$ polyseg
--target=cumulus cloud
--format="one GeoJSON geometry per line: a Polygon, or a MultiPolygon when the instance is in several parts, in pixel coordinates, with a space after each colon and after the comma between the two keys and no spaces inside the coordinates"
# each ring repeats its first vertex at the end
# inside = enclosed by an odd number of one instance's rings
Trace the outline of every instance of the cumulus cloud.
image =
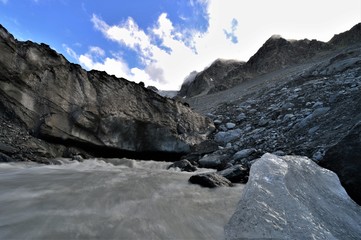
{"type": "Polygon", "coordinates": [[[117,26],[110,26],[104,21],[97,16],[98,15],[93,14],[91,21],[93,22],[95,28],[103,33],[105,37],[109,39],[127,47],[141,54],[141,60],[145,63],[149,63],[150,57],[152,54],[152,46],[149,36],[142,30],[138,26],[132,18],[130,17],[123,23],[117,26]]]}
{"type": "MultiPolygon", "coordinates": [[[[136,53],[139,61],[139,66],[130,68],[124,59],[118,56],[106,56],[106,53],[101,48],[90,47],[88,52],[78,56],[79,63],[89,69],[104,70],[119,77],[124,77],[137,82],[142,81],[149,85],[153,85],[160,89],[179,89],[185,78],[194,70],[200,71],[214,60],[218,58],[234,58],[236,50],[229,47],[238,41],[236,32],[238,23],[236,19],[232,18],[220,25],[214,24],[210,25],[206,32],[192,28],[183,27],[185,28],[175,27],[169,18],[167,13],[161,13],[158,18],[156,23],[148,29],[141,29],[133,18],[129,17],[124,21],[117,25],[110,25],[100,17],[94,14],[91,19],[94,28],[102,33],[104,37],[119,44],[121,46],[129,49],[136,53]],[[231,27],[228,35],[223,34],[226,28],[228,30],[231,22],[231,27]],[[233,53],[232,57],[229,53],[233,53]]],[[[216,23],[219,19],[210,12],[204,11],[210,19],[210,23],[216,23]]],[[[200,2],[203,6],[208,7],[208,1],[202,0],[190,1],[190,5],[196,6],[196,2],[200,2]]],[[[68,55],[75,56],[71,50],[67,49],[68,55]]]]}
{"type": "Polygon", "coordinates": [[[63,43],[63,47],[67,54],[75,59],[84,67],[89,70],[93,69],[101,71],[105,71],[109,74],[114,75],[118,77],[122,77],[136,82],[141,82],[139,81],[147,82],[148,85],[161,86],[160,84],[165,82],[163,77],[161,73],[162,69],[156,69],[151,65],[144,69],[135,68],[130,68],[125,60],[118,54],[112,54],[109,56],[107,56],[106,51],[101,48],[97,46],[90,46],[87,52],[83,54],[78,55],[74,50],[67,45],[63,43]],[[152,79],[150,78],[147,72],[154,74],[154,76],[159,76],[152,79]]]}
{"type": "MultiPolygon", "coordinates": [[[[149,85],[153,85],[160,89],[178,89],[186,77],[193,71],[201,71],[217,58],[229,59],[248,60],[268,38],[274,34],[280,34],[284,37],[298,39],[307,37],[313,39],[315,35],[320,33],[319,29],[328,29],[330,17],[320,16],[319,12],[313,9],[325,9],[326,14],[338,16],[337,12],[333,12],[324,8],[336,4],[325,0],[316,1],[306,0],[302,2],[293,2],[286,0],[267,1],[263,0],[246,1],[232,0],[189,0],[189,5],[194,7],[196,14],[202,14],[207,21],[206,28],[196,28],[197,24],[184,25],[174,24],[166,13],[161,13],[154,24],[142,29],[133,18],[129,17],[119,24],[110,24],[94,13],[91,20],[95,29],[102,33],[105,38],[119,44],[120,48],[125,48],[136,55],[139,64],[135,66],[129,66],[121,54],[116,55],[105,51],[97,47],[90,47],[87,52],[78,56],[78,61],[85,67],[104,70],[119,77],[124,77],[137,82],[142,81],[149,85]],[[317,23],[320,28],[310,28],[317,23]],[[306,20],[303,12],[308,12],[306,20]],[[199,6],[203,6],[204,10],[199,10],[199,6]]],[[[345,4],[340,3],[332,9],[340,9],[345,4]]],[[[74,52],[68,49],[67,52],[72,56],[77,56],[74,52]]],[[[187,22],[187,17],[181,16],[182,20],[187,22]]]]}
{"type": "Polygon", "coordinates": [[[88,52],[79,56],[78,57],[79,63],[86,67],[88,69],[94,69],[102,71],[105,71],[110,74],[113,74],[120,77],[128,77],[130,74],[130,70],[126,62],[121,57],[117,56],[109,57],[105,57],[105,51],[99,47],[94,46],[90,46],[88,52]]]}

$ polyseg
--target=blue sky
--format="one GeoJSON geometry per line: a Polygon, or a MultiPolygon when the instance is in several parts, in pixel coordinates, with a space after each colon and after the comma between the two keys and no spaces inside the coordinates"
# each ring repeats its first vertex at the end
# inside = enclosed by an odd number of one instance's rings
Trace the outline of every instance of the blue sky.
{"type": "Polygon", "coordinates": [[[248,60],[271,35],[278,34],[288,39],[301,39],[306,38],[327,41],[336,33],[346,31],[361,20],[361,0],[305,0],[301,1],[279,0],[141,0],[122,1],[115,0],[0,0],[0,23],[10,31],[18,40],[29,40],[46,43],[66,57],[69,61],[80,64],[87,69],[104,70],[111,74],[137,82],[141,81],[162,89],[178,89],[186,76],[194,70],[200,71],[218,58],[248,60]]]}

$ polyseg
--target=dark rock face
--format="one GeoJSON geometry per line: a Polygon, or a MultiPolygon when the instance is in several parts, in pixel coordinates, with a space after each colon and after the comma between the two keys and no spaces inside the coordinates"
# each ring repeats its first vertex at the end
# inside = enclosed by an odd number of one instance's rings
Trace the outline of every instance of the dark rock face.
{"type": "Polygon", "coordinates": [[[180,154],[189,152],[191,146],[204,140],[213,129],[213,124],[206,118],[194,112],[189,108],[180,103],[160,96],[151,90],[146,89],[140,85],[96,71],[87,72],[77,65],[71,64],[62,56],[43,44],[39,45],[31,42],[19,42],[0,25],[0,102],[3,111],[9,112],[18,119],[33,135],[46,140],[59,143],[70,143],[75,145],[93,147],[105,147],[102,151],[106,152],[106,149],[150,153],[176,153],[180,154]],[[182,133],[176,130],[182,128],[182,133]]]}
{"type": "Polygon", "coordinates": [[[359,43],[361,42],[361,23],[358,23],[348,31],[338,34],[337,34],[328,42],[334,45],[341,46],[346,46],[354,44],[359,43]]]}
{"type": "Polygon", "coordinates": [[[219,59],[214,62],[207,68],[203,71],[197,74],[192,73],[195,75],[193,80],[185,81],[182,86],[178,94],[181,97],[185,96],[190,97],[202,94],[206,94],[209,92],[216,92],[224,89],[221,87],[228,88],[225,86],[221,85],[221,80],[227,76],[227,73],[243,65],[245,63],[232,60],[223,60],[219,59]]]}
{"type": "Polygon", "coordinates": [[[307,61],[317,53],[321,51],[327,50],[331,48],[328,44],[314,40],[311,41],[307,39],[295,41],[293,40],[286,40],[279,36],[273,36],[267,40],[262,47],[258,50],[256,54],[250,58],[246,65],[252,72],[264,73],[289,66],[295,64],[307,61]]]}
{"type": "Polygon", "coordinates": [[[319,164],[324,167],[336,173],[339,177],[342,184],[345,188],[347,192],[354,201],[361,205],[361,179],[360,175],[361,171],[361,121],[355,125],[355,126],[348,134],[335,145],[327,150],[324,157],[319,164]]]}
{"type": "Polygon", "coordinates": [[[302,157],[290,156],[280,157],[270,154],[266,154],[252,166],[249,181],[246,185],[236,211],[225,227],[226,239],[263,239],[267,238],[278,239],[358,239],[361,235],[361,207],[351,200],[342,187],[336,175],[332,172],[321,168],[309,159],[302,157]]]}
{"type": "Polygon", "coordinates": [[[232,186],[232,185],[231,181],[216,173],[204,173],[202,174],[194,175],[190,177],[189,182],[195,184],[201,185],[201,186],[209,188],[222,187],[228,187],[232,186]]]}

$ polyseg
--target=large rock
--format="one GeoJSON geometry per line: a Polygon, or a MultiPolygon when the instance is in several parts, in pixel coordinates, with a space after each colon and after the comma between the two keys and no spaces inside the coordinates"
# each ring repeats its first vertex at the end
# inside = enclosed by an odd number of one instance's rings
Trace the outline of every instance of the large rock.
{"type": "Polygon", "coordinates": [[[336,173],[339,177],[343,186],[354,201],[361,205],[361,138],[361,122],[360,120],[340,142],[335,145],[327,150],[323,159],[318,163],[322,166],[336,173]]]}
{"type": "Polygon", "coordinates": [[[232,166],[228,168],[221,171],[219,171],[216,173],[224,177],[229,180],[233,183],[247,183],[249,176],[249,168],[244,166],[240,164],[234,166],[232,166]]]}
{"type": "Polygon", "coordinates": [[[199,166],[205,168],[210,168],[217,169],[224,168],[224,164],[225,166],[229,157],[228,155],[223,154],[219,151],[215,151],[214,153],[205,155],[200,159],[198,161],[199,166]]]}
{"type": "Polygon", "coordinates": [[[361,207],[351,200],[342,187],[336,175],[332,172],[322,168],[307,158],[293,156],[279,157],[266,153],[262,158],[255,162],[251,169],[250,178],[244,190],[236,211],[225,228],[226,239],[245,239],[250,238],[261,239],[265,238],[280,239],[358,239],[361,235],[361,207]]]}
{"type": "Polygon", "coordinates": [[[239,129],[233,129],[235,130],[230,130],[226,132],[222,131],[221,131],[216,134],[215,133],[214,140],[217,142],[223,144],[225,144],[229,142],[233,141],[237,139],[241,136],[242,131],[239,129]]]}
{"type": "Polygon", "coordinates": [[[19,42],[0,25],[0,106],[22,121],[29,131],[41,138],[55,142],[68,143],[92,149],[114,151],[118,150],[134,152],[163,153],[185,153],[190,151],[190,146],[202,142],[214,127],[210,120],[194,112],[189,108],[178,102],[160,96],[151,90],[146,89],[141,85],[111,76],[104,72],[94,71],[87,72],[78,65],[69,63],[65,58],[44,44],[39,45],[31,42],[19,42]]]}
{"type": "Polygon", "coordinates": [[[197,167],[190,163],[188,160],[184,159],[182,160],[180,160],[173,163],[169,166],[168,167],[167,169],[173,168],[176,169],[178,168],[179,169],[182,171],[193,172],[197,170],[197,167]]]}
{"type": "Polygon", "coordinates": [[[210,173],[204,173],[196,175],[191,176],[189,180],[190,183],[197,184],[203,187],[211,188],[220,187],[229,187],[234,185],[229,180],[222,176],[214,172],[210,173]]]}

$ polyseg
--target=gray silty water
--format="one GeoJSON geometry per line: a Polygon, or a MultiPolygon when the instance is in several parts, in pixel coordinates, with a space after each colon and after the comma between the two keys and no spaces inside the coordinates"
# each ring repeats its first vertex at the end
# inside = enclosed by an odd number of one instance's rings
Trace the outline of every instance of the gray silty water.
{"type": "Polygon", "coordinates": [[[224,234],[223,227],[232,215],[239,200],[243,186],[241,185],[231,188],[206,189],[198,186],[189,184],[187,180],[192,174],[166,170],[169,163],[146,161],[137,161],[125,159],[115,159],[104,161],[95,159],[82,162],[68,162],[61,165],[42,165],[19,163],[0,163],[0,239],[222,239],[224,234]]]}

